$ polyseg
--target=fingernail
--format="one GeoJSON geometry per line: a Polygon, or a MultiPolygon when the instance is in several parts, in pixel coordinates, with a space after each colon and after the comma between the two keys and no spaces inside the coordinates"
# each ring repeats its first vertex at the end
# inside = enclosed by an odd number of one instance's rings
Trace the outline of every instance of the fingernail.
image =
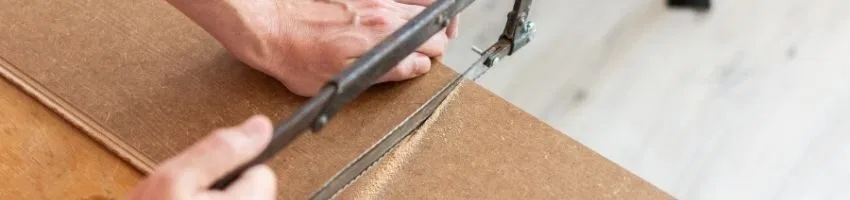
{"type": "Polygon", "coordinates": [[[243,133],[254,139],[266,139],[259,136],[264,136],[271,132],[271,127],[269,120],[265,117],[260,115],[256,115],[248,119],[239,126],[243,133]]]}

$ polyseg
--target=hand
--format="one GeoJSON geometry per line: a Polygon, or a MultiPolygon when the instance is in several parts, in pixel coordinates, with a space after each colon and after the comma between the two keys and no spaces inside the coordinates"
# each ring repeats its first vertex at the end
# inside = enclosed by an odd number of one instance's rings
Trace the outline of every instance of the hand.
{"type": "MultiPolygon", "coordinates": [[[[435,0],[224,0],[168,0],[175,6],[207,31],[235,56],[247,64],[276,78],[293,93],[304,96],[314,96],[325,83],[346,67],[431,4],[435,0]]],[[[377,83],[405,80],[419,76],[430,70],[431,58],[440,57],[444,52],[449,37],[457,34],[457,20],[453,20],[450,27],[434,36],[385,75],[377,83]]]]}
{"type": "Polygon", "coordinates": [[[216,130],[213,134],[192,146],[180,154],[166,161],[157,168],[155,172],[142,181],[134,190],[130,192],[127,199],[185,200],[192,199],[261,199],[270,200],[276,198],[276,179],[272,170],[265,165],[259,165],[249,169],[242,176],[223,191],[214,191],[206,189],[215,181],[237,167],[258,155],[270,141],[272,133],[272,125],[268,118],[257,116],[251,118],[239,126],[216,130]]]}

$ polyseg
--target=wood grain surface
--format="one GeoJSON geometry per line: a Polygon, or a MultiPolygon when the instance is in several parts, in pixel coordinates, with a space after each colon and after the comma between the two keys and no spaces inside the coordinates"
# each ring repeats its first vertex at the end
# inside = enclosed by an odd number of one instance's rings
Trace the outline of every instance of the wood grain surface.
{"type": "Polygon", "coordinates": [[[0,199],[118,199],[131,189],[142,176],[139,172],[106,149],[101,146],[38,102],[25,94],[4,80],[0,78],[0,138],[0,195],[0,199]]]}

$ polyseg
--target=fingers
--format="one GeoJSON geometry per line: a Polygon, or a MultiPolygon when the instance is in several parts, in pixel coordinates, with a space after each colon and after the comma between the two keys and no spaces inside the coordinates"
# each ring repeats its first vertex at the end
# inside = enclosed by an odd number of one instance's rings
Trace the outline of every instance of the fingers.
{"type": "MultiPolygon", "coordinates": [[[[414,15],[419,13],[427,7],[431,5],[436,0],[396,0],[396,2],[406,5],[413,5],[421,7],[422,8],[417,11],[413,11],[414,15]]],[[[451,21],[447,28],[446,34],[447,34],[449,38],[456,38],[458,33],[459,17],[460,14],[457,14],[451,21]]]]}
{"type": "Polygon", "coordinates": [[[447,28],[446,32],[447,36],[451,39],[453,39],[457,38],[459,30],[459,26],[460,14],[458,13],[451,21],[447,28]]]}
{"type": "Polygon", "coordinates": [[[296,83],[299,83],[294,85],[292,84],[284,84],[284,88],[285,87],[292,93],[299,96],[304,97],[310,97],[315,96],[320,88],[322,83],[320,83],[318,79],[301,79],[304,80],[296,83]]]}
{"type": "Polygon", "coordinates": [[[442,30],[444,31],[439,32],[433,36],[418,48],[416,51],[424,54],[430,57],[437,57],[442,56],[449,41],[448,36],[446,33],[446,29],[442,30]]]}
{"type": "Polygon", "coordinates": [[[360,14],[374,14],[388,16],[395,16],[397,13],[403,20],[409,20],[426,8],[426,6],[422,6],[413,4],[408,4],[400,3],[392,1],[380,0],[370,0],[368,1],[354,1],[353,3],[357,5],[360,14]]]}
{"type": "MultiPolygon", "coordinates": [[[[376,45],[402,26],[432,3],[435,0],[404,0],[386,2],[364,1],[358,2],[360,17],[359,26],[356,30],[370,32],[366,35],[356,31],[349,34],[342,33],[332,39],[328,40],[340,54],[343,59],[338,66],[335,62],[334,66],[343,69],[362,56],[376,45]]],[[[444,53],[449,39],[446,28],[425,41],[413,54],[409,55],[376,82],[401,81],[417,77],[429,71],[431,66],[431,58],[441,57],[444,53]]],[[[452,20],[452,25],[456,26],[456,20],[452,20]]],[[[456,34],[456,27],[452,29],[456,34]]]]}
{"type": "MultiPolygon", "coordinates": [[[[399,18],[396,18],[379,15],[370,15],[362,17],[362,25],[370,26],[374,33],[373,38],[365,41],[369,41],[369,45],[360,47],[372,48],[376,44],[391,34],[406,23],[406,21],[399,18]]],[[[445,33],[445,29],[433,36],[419,47],[416,51],[424,54],[430,57],[436,57],[441,56],[444,52],[449,40],[447,35],[445,33]]],[[[352,57],[358,57],[361,55],[357,54],[352,57]]]]}
{"type": "Polygon", "coordinates": [[[255,116],[243,122],[240,126],[217,130],[211,135],[192,146],[179,155],[165,162],[158,171],[164,171],[164,173],[176,182],[178,188],[193,187],[199,187],[197,189],[205,189],[216,180],[240,165],[248,161],[260,153],[268,143],[271,138],[272,126],[270,120],[263,116],[255,116]]]}
{"type": "Polygon", "coordinates": [[[401,81],[417,77],[428,72],[431,66],[431,61],[429,57],[423,54],[419,53],[413,53],[400,62],[400,63],[378,80],[377,84],[378,83],[388,82],[393,81],[401,81]]]}
{"type": "Polygon", "coordinates": [[[426,7],[430,5],[437,0],[396,0],[396,2],[407,4],[423,6],[427,6],[426,7]]]}
{"type": "MultiPolygon", "coordinates": [[[[361,25],[370,26],[375,32],[375,37],[373,41],[375,43],[379,42],[398,29],[433,2],[433,0],[405,0],[398,3],[391,2],[384,7],[396,7],[402,9],[383,9],[375,8],[368,10],[364,10],[361,17],[361,25]]],[[[442,55],[449,41],[445,28],[444,30],[436,34],[416,50],[430,57],[437,57],[442,55]]],[[[374,45],[369,45],[370,49],[374,45]]]]}
{"type": "MultiPolygon", "coordinates": [[[[416,50],[430,57],[437,57],[442,56],[450,37],[453,37],[451,31],[456,35],[457,17],[455,17],[450,23],[447,28],[440,32],[436,34],[420,47],[416,50]]],[[[399,6],[405,9],[408,15],[410,15],[405,21],[412,19],[413,17],[421,12],[428,6],[434,2],[434,0],[397,0],[399,6]]],[[[393,28],[397,28],[403,25],[403,24],[401,24],[393,28]]]]}
{"type": "Polygon", "coordinates": [[[273,171],[267,165],[259,165],[249,169],[242,175],[240,179],[235,182],[223,193],[215,193],[213,199],[253,199],[258,200],[262,199],[271,200],[275,199],[277,186],[276,183],[276,177],[273,171]]]}
{"type": "Polygon", "coordinates": [[[408,21],[410,20],[423,11],[426,7],[426,6],[415,5],[399,3],[393,3],[394,6],[399,8],[402,14],[402,19],[408,21]]]}

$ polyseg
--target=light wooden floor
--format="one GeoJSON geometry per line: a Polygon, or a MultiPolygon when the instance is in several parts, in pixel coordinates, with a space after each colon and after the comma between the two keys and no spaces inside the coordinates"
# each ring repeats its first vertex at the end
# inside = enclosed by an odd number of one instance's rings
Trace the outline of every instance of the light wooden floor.
{"type": "MultiPolygon", "coordinates": [[[[536,0],[531,17],[537,22],[538,34],[534,41],[517,55],[507,59],[480,80],[481,84],[680,199],[850,199],[850,0],[715,0],[714,10],[706,15],[697,15],[690,11],[665,9],[661,0],[536,0]]],[[[452,44],[447,61],[452,67],[465,68],[477,56],[467,49],[473,44],[486,48],[503,28],[505,15],[512,0],[477,1],[463,16],[461,38],[452,44]]]]}

